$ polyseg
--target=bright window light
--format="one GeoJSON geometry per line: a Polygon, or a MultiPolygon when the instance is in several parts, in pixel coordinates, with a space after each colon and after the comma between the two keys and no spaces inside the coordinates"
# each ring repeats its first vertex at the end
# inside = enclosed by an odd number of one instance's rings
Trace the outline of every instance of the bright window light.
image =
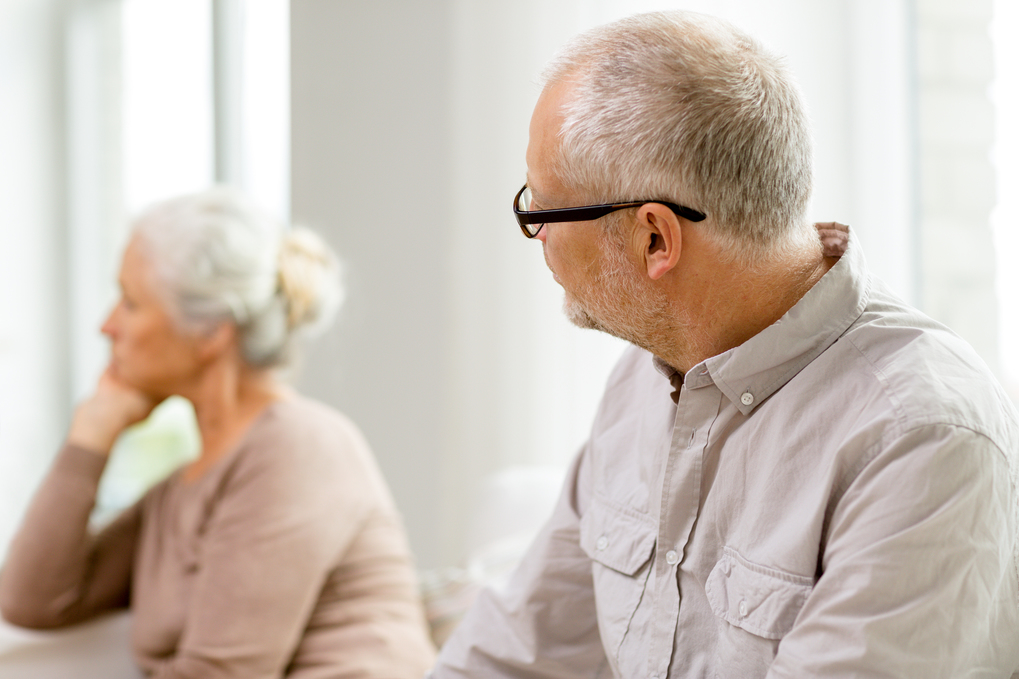
{"type": "Polygon", "coordinates": [[[245,0],[243,52],[242,98],[244,167],[244,188],[264,208],[283,220],[289,219],[290,162],[289,133],[289,0],[245,0]]]}
{"type": "Polygon", "coordinates": [[[122,27],[123,75],[123,172],[122,176],[124,203],[128,214],[134,214],[153,202],[206,187],[213,182],[212,41],[211,29],[212,15],[210,0],[123,0],[122,27]]]}
{"type": "Polygon", "coordinates": [[[1014,263],[1014,255],[1019,249],[1019,128],[1014,124],[1019,118],[1019,44],[1014,37],[1019,27],[1019,5],[1012,0],[996,0],[994,17],[991,29],[995,52],[995,79],[992,89],[992,97],[996,107],[996,138],[993,156],[997,179],[997,204],[992,214],[992,224],[996,241],[997,265],[997,287],[999,311],[999,341],[1001,349],[1001,368],[1003,380],[1014,398],[1019,400],[1019,298],[1015,295],[1019,288],[1019,270],[1014,263]]]}

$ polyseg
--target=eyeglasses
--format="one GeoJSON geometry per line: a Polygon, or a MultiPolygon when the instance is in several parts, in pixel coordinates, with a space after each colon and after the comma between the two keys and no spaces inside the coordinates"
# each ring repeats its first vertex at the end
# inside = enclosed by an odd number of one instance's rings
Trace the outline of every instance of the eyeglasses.
{"type": "Polygon", "coordinates": [[[666,206],[677,215],[693,222],[699,222],[707,218],[705,214],[696,210],[665,201],[653,200],[541,210],[530,210],[531,198],[531,189],[525,184],[517,194],[513,204],[514,215],[524,235],[529,238],[535,238],[546,223],[590,221],[595,220],[612,212],[628,208],[641,206],[648,203],[656,203],[666,206]]]}

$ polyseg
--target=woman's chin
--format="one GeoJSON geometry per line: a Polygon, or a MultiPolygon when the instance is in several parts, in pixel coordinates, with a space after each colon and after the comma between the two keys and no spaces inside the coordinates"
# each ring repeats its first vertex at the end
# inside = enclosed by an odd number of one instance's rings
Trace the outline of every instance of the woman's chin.
{"type": "Polygon", "coordinates": [[[138,389],[141,387],[137,384],[137,380],[133,379],[129,371],[125,372],[122,366],[116,360],[111,360],[107,367],[106,373],[116,381],[133,388],[138,389]]]}
{"type": "Polygon", "coordinates": [[[122,369],[115,361],[111,361],[107,369],[108,374],[116,381],[150,398],[154,398],[158,396],[152,385],[145,382],[129,372],[122,369]]]}

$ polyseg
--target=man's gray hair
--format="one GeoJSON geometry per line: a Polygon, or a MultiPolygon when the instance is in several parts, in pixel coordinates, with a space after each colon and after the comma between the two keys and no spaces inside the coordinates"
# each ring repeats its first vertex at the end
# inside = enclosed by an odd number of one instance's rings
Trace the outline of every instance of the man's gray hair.
{"type": "Polygon", "coordinates": [[[564,112],[556,170],[561,183],[595,203],[652,199],[668,200],[700,210],[709,216],[702,224],[739,261],[749,263],[816,242],[816,235],[805,218],[812,187],[812,142],[808,119],[798,89],[779,59],[763,49],[758,42],[722,20],[700,14],[680,11],[636,15],[592,30],[575,38],[553,59],[544,73],[545,86],[567,84],[574,89],[564,112]]]}
{"type": "Polygon", "coordinates": [[[203,333],[223,322],[233,322],[237,328],[245,361],[258,368],[285,365],[291,357],[297,335],[327,327],[343,298],[338,260],[322,239],[305,228],[287,228],[254,207],[238,192],[220,187],[153,205],[135,221],[134,229],[151,263],[156,283],[179,327],[186,332],[203,333]]]}

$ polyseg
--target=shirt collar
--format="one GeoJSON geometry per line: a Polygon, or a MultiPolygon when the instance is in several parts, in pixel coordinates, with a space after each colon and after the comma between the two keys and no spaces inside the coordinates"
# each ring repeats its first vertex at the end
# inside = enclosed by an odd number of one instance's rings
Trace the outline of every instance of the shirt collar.
{"type": "Polygon", "coordinates": [[[815,225],[826,256],[839,256],[839,260],[782,318],[741,345],[704,361],[693,367],[685,377],[656,357],[654,366],[672,382],[678,399],[679,384],[684,384],[689,389],[697,389],[713,382],[744,415],[748,415],[758,406],[837,340],[863,312],[870,294],[870,281],[863,253],[847,226],[832,222],[815,225]]]}

